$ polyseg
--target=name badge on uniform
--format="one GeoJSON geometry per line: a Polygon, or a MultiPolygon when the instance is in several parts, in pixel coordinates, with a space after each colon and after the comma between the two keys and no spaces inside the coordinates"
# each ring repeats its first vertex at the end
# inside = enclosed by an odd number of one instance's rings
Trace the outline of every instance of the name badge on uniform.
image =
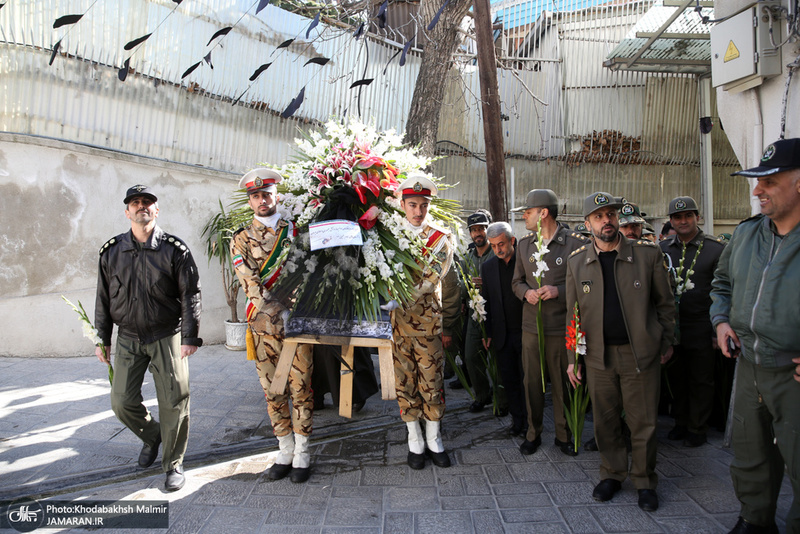
{"type": "Polygon", "coordinates": [[[581,281],[581,283],[583,287],[583,292],[587,294],[590,293],[591,289],[592,281],[590,280],[584,280],[586,281],[581,281]]]}

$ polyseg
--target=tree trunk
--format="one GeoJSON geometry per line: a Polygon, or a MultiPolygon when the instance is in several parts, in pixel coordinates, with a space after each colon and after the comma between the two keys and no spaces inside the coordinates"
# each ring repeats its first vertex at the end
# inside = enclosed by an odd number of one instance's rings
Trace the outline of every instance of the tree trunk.
{"type": "MultiPolygon", "coordinates": [[[[453,63],[453,56],[463,37],[458,28],[472,5],[471,0],[451,0],[441,15],[437,24],[430,32],[423,26],[417,34],[417,46],[421,46],[424,50],[419,74],[417,79],[409,113],[406,129],[405,141],[412,144],[420,144],[423,156],[430,157],[435,155],[440,110],[449,73],[453,63]]],[[[443,0],[421,0],[419,14],[421,23],[427,26],[443,3],[443,0]]]]}
{"type": "Polygon", "coordinates": [[[484,131],[487,177],[487,186],[490,208],[494,221],[507,221],[505,165],[502,134],[500,100],[497,76],[497,64],[493,36],[489,0],[474,0],[475,26],[484,131]]]}

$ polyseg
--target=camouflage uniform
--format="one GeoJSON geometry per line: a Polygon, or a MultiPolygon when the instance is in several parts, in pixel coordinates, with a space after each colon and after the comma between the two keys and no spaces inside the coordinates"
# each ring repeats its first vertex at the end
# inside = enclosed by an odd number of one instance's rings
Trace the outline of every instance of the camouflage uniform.
{"type": "Polygon", "coordinates": [[[444,354],[441,337],[442,331],[442,300],[441,279],[445,277],[452,263],[453,253],[452,235],[447,230],[432,226],[428,220],[419,236],[425,243],[437,229],[445,235],[427,252],[433,267],[424,269],[420,280],[415,284],[412,294],[412,302],[408,307],[395,309],[391,315],[393,331],[393,354],[396,392],[402,420],[408,422],[416,421],[423,418],[429,421],[440,421],[444,415],[445,405],[443,389],[443,372],[444,354]]]}
{"type": "Polygon", "coordinates": [[[271,395],[269,390],[282,349],[284,337],[284,318],[287,308],[272,297],[259,276],[261,266],[272,251],[279,231],[289,223],[280,219],[275,231],[254,218],[250,225],[238,231],[231,240],[231,253],[236,273],[247,297],[257,309],[248,320],[254,338],[256,349],[256,368],[268,405],[268,411],[275,435],[281,437],[293,432],[307,437],[312,431],[313,393],[311,387],[312,363],[312,345],[298,344],[288,381],[288,394],[271,395]],[[289,398],[292,405],[292,413],[289,407],[289,398]]]}

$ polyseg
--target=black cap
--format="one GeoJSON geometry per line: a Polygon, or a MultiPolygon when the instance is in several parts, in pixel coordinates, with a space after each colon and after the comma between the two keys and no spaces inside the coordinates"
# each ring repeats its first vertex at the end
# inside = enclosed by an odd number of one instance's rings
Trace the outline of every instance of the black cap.
{"type": "Polygon", "coordinates": [[[468,228],[475,225],[479,225],[488,226],[492,222],[492,218],[489,212],[482,210],[478,210],[467,218],[467,224],[468,228]]]}
{"type": "Polygon", "coordinates": [[[692,197],[684,196],[686,197],[676,197],[670,201],[668,209],[668,215],[674,215],[674,214],[686,211],[694,211],[699,213],[698,207],[695,201],[692,197]]]}
{"type": "Polygon", "coordinates": [[[766,176],[793,169],[800,168],[800,138],[778,140],[767,147],[761,159],[761,165],[753,168],[732,173],[732,175],[738,175],[756,178],[766,176]]]}
{"type": "Polygon", "coordinates": [[[152,191],[150,187],[143,185],[135,185],[128,189],[125,198],[123,202],[127,205],[133,197],[139,196],[143,196],[149,198],[154,202],[157,202],[158,200],[156,196],[152,191]]]}

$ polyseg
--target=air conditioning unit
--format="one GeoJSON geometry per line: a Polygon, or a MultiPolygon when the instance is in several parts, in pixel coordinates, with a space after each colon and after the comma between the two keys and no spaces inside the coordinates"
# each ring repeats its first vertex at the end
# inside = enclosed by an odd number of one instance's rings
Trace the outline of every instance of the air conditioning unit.
{"type": "Polygon", "coordinates": [[[710,31],[711,49],[712,83],[714,87],[722,86],[724,90],[736,93],[758,86],[767,78],[782,74],[781,50],[771,43],[781,43],[785,22],[779,19],[780,1],[768,1],[752,4],[740,12],[713,26],[710,31]],[[770,38],[770,21],[772,28],[772,42],[770,38]]]}

